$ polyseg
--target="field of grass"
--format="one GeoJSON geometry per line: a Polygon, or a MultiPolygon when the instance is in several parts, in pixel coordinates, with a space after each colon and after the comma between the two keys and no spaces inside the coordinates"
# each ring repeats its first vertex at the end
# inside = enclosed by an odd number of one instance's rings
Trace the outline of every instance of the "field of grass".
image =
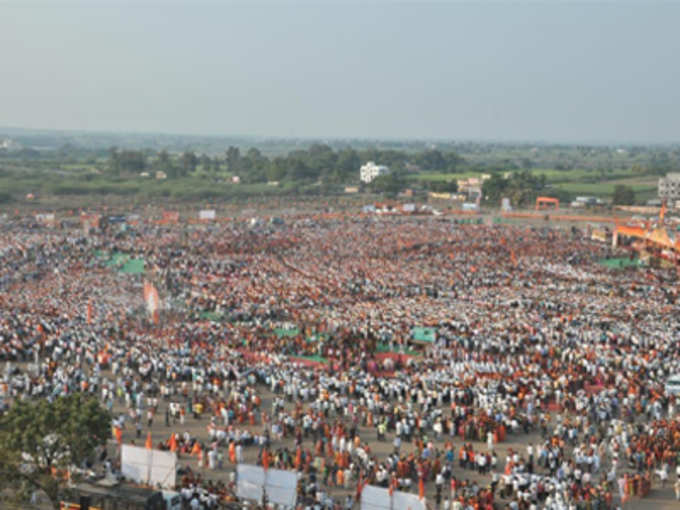
{"type": "Polygon", "coordinates": [[[443,173],[441,172],[419,172],[421,173],[407,175],[407,180],[428,182],[441,181],[448,181],[468,178],[471,177],[479,177],[480,173],[478,172],[443,173]]]}
{"type": "Polygon", "coordinates": [[[555,186],[570,193],[581,195],[612,196],[614,189],[617,185],[624,185],[632,187],[637,196],[638,194],[646,196],[650,194],[656,194],[657,188],[657,179],[653,178],[634,177],[634,178],[609,180],[592,183],[580,182],[571,182],[561,183],[555,186]]]}
{"type": "MultiPolygon", "coordinates": [[[[624,185],[631,186],[634,190],[638,199],[645,200],[656,197],[658,177],[645,175],[635,175],[629,169],[606,172],[602,173],[596,170],[589,170],[584,168],[569,170],[559,170],[551,168],[535,168],[530,171],[535,175],[545,175],[547,184],[574,195],[592,195],[607,198],[612,196],[616,185],[624,185]]],[[[445,173],[437,172],[424,172],[409,176],[409,180],[425,182],[444,181],[481,176],[480,172],[445,173]]]]}

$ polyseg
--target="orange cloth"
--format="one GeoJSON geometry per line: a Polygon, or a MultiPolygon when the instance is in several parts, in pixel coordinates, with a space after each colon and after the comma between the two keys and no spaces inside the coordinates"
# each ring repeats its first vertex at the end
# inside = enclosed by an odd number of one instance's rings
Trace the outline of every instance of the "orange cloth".
{"type": "Polygon", "coordinates": [[[178,447],[177,442],[175,436],[175,434],[171,434],[171,437],[169,441],[169,445],[170,451],[175,452],[177,451],[178,447]]]}
{"type": "Polygon", "coordinates": [[[114,427],[114,434],[118,444],[122,444],[122,429],[119,427],[114,427]]]}

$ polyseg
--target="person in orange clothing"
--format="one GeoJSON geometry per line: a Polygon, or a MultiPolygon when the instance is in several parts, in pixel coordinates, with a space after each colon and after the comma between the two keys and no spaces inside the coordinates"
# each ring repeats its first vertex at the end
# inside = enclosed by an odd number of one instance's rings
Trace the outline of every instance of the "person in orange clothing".
{"type": "Polygon", "coordinates": [[[336,477],[336,485],[339,487],[344,487],[345,476],[344,475],[344,470],[341,468],[337,470],[336,477]]]}
{"type": "Polygon", "coordinates": [[[230,461],[232,464],[236,464],[236,451],[235,444],[232,440],[229,444],[228,449],[228,457],[230,461]]]}

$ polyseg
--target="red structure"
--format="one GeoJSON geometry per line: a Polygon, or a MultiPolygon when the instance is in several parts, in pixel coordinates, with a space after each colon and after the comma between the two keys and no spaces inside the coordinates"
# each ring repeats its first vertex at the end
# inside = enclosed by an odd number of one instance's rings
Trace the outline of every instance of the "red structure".
{"type": "Polygon", "coordinates": [[[559,199],[550,197],[544,197],[540,196],[536,198],[536,203],[535,210],[543,210],[547,209],[558,210],[559,208],[559,199]]]}

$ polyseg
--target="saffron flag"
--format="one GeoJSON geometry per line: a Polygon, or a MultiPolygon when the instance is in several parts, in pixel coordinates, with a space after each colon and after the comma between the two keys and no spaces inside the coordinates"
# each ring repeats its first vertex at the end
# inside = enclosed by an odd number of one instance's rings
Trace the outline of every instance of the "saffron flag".
{"type": "Polygon", "coordinates": [[[160,304],[159,295],[157,290],[155,286],[148,281],[144,283],[144,298],[148,312],[152,317],[155,324],[158,324],[159,320],[159,308],[160,304]]]}

